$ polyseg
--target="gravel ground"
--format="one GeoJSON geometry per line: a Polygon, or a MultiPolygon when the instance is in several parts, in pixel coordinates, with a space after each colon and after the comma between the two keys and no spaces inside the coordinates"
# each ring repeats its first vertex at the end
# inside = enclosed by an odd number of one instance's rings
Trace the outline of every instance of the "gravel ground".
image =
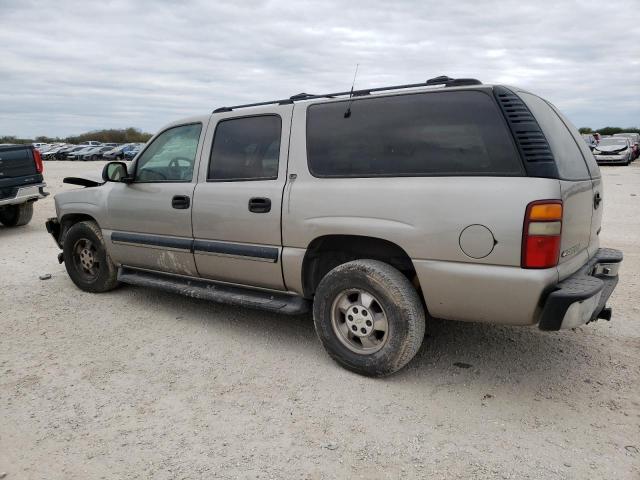
{"type": "MultiPolygon", "coordinates": [[[[375,380],[354,375],[333,364],[316,339],[310,316],[288,317],[208,303],[141,288],[125,287],[103,295],[87,294],[76,289],[55,257],[59,251],[43,227],[46,218],[55,214],[52,197],[37,203],[33,223],[19,229],[0,229],[0,476],[6,472],[6,479],[187,478],[389,478],[640,479],[640,273],[640,161],[629,167],[603,167],[606,195],[602,245],[622,249],[625,254],[620,283],[611,300],[615,319],[567,331],[546,334],[536,329],[433,321],[421,352],[407,368],[390,378],[375,380]],[[47,272],[52,279],[39,280],[47,272]]],[[[53,193],[72,187],[61,183],[64,176],[101,170],[102,163],[48,162],[45,175],[53,193]]]]}

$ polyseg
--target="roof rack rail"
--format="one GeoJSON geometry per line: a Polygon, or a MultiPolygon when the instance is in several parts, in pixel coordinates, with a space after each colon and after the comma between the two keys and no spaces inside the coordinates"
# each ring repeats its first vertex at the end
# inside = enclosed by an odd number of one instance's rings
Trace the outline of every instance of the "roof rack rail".
{"type": "Polygon", "coordinates": [[[333,98],[341,96],[351,96],[356,97],[370,95],[371,93],[378,92],[441,85],[449,87],[479,85],[483,84],[479,80],[471,78],[460,78],[456,79],[442,75],[428,80],[422,83],[406,84],[357,90],[315,95],[306,93],[300,93],[285,99],[276,100],[254,103],[237,105],[229,107],[220,107],[214,110],[213,113],[228,112],[237,109],[278,104],[281,105],[291,104],[297,101],[324,98],[333,98]]]}

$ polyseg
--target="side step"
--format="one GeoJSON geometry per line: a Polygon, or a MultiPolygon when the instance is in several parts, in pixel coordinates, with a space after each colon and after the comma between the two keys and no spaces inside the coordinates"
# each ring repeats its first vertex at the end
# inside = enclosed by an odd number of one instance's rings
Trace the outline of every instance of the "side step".
{"type": "Polygon", "coordinates": [[[256,290],[212,282],[195,278],[139,270],[125,267],[121,267],[118,271],[118,281],[128,284],[159,289],[195,298],[214,301],[220,303],[264,310],[285,314],[294,315],[306,313],[310,310],[310,301],[298,296],[281,293],[256,290]]]}

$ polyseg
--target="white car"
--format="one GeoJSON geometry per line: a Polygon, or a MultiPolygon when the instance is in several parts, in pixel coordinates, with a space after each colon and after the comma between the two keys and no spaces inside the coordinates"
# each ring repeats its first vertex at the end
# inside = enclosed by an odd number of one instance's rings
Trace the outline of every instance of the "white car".
{"type": "Polygon", "coordinates": [[[592,152],[598,164],[612,164],[629,165],[633,159],[633,148],[629,138],[621,136],[614,136],[601,139],[600,143],[596,146],[592,152]]]}

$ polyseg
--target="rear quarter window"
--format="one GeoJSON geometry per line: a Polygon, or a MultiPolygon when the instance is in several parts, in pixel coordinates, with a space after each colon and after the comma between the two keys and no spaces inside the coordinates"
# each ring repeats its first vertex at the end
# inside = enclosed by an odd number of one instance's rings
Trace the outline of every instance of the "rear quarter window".
{"type": "Polygon", "coordinates": [[[584,142],[581,138],[579,143],[573,136],[568,127],[554,110],[551,105],[541,98],[530,93],[520,92],[518,93],[536,119],[542,130],[548,142],[554,157],[560,179],[567,180],[590,180],[590,176],[585,159],[580,147],[584,142]]]}
{"type": "Polygon", "coordinates": [[[478,175],[524,175],[524,169],[501,112],[492,97],[481,91],[458,91],[454,92],[432,92],[353,100],[350,107],[351,114],[344,118],[349,102],[345,101],[310,105],[307,114],[307,149],[309,169],[314,176],[323,177],[429,176],[478,175]]]}
{"type": "Polygon", "coordinates": [[[581,137],[578,129],[554,106],[550,104],[556,113],[561,119],[568,129],[580,149],[589,171],[591,178],[600,178],[601,175],[599,167],[591,150],[581,137]]]}

